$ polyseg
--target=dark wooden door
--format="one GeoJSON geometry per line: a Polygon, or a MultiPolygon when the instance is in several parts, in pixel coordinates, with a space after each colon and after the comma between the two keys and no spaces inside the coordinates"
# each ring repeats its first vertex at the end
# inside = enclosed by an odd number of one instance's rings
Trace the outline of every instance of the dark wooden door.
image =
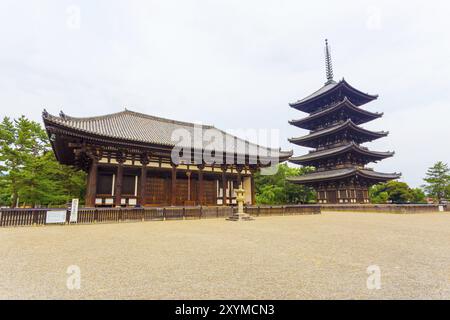
{"type": "Polygon", "coordinates": [[[363,203],[364,201],[364,195],[363,190],[356,190],[357,202],[359,203],[363,203]]]}
{"type": "Polygon", "coordinates": [[[216,188],[217,188],[215,180],[205,180],[203,181],[204,187],[204,201],[205,205],[217,205],[217,192],[216,188]]]}
{"type": "Polygon", "coordinates": [[[145,191],[145,204],[150,205],[168,205],[168,196],[169,192],[168,188],[167,179],[160,177],[148,177],[146,182],[145,191]]]}
{"type": "Polygon", "coordinates": [[[327,192],[327,199],[328,197],[327,202],[330,203],[337,203],[337,191],[335,190],[330,190],[328,191],[327,192]]]}

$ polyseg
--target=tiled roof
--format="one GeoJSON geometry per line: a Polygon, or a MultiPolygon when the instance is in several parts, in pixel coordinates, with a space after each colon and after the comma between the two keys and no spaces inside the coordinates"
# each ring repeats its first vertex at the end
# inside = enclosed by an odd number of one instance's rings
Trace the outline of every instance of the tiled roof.
{"type": "MultiPolygon", "coordinates": [[[[361,115],[366,116],[369,120],[381,117],[384,113],[376,113],[365,110],[354,105],[346,96],[341,102],[337,103],[333,106],[312,114],[306,117],[301,119],[293,120],[289,121],[290,124],[295,125],[301,127],[302,124],[306,124],[315,119],[321,118],[323,116],[334,112],[342,108],[348,108],[356,112],[361,115]]],[[[358,124],[364,123],[362,121],[358,124]]]]}
{"type": "Polygon", "coordinates": [[[325,136],[329,134],[334,133],[344,128],[348,127],[370,136],[379,137],[385,136],[389,133],[383,131],[377,132],[368,130],[363,128],[356,125],[349,119],[339,124],[328,127],[324,129],[313,132],[307,135],[301,137],[293,138],[289,139],[290,142],[295,143],[311,140],[321,136],[325,136]]]}
{"type": "Polygon", "coordinates": [[[375,99],[379,96],[375,95],[371,95],[363,92],[351,86],[343,79],[338,82],[333,81],[329,83],[327,83],[322,87],[318,90],[302,99],[295,102],[288,104],[292,107],[296,108],[307,104],[311,102],[315,101],[315,99],[326,95],[327,93],[332,92],[336,89],[341,88],[347,90],[347,92],[352,92],[352,93],[364,98],[365,102],[364,103],[375,99]]]}
{"type": "Polygon", "coordinates": [[[338,83],[334,81],[331,82],[326,84],[318,90],[307,96],[295,102],[289,104],[292,106],[295,105],[298,105],[310,100],[314,99],[314,98],[319,96],[329,91],[338,85],[338,83]]]}
{"type": "Polygon", "coordinates": [[[348,144],[334,148],[331,148],[318,151],[311,152],[305,155],[296,157],[292,157],[288,160],[293,163],[300,163],[316,159],[324,158],[342,153],[353,149],[354,151],[378,158],[382,159],[388,157],[392,156],[395,152],[386,152],[372,151],[364,148],[352,142],[348,144]]]}
{"type": "MultiPolygon", "coordinates": [[[[265,148],[236,137],[214,127],[207,125],[196,125],[193,123],[178,121],[153,116],[135,112],[128,110],[120,112],[101,116],[80,118],[68,116],[62,113],[58,116],[51,115],[44,111],[43,115],[45,126],[53,124],[79,132],[108,138],[124,140],[166,146],[174,146],[177,142],[172,139],[172,135],[175,130],[183,129],[190,133],[192,138],[194,135],[194,129],[195,125],[204,134],[208,129],[210,134],[222,134],[225,138],[235,139],[245,144],[247,150],[259,147],[268,151],[274,149],[265,148]]],[[[292,151],[279,151],[279,157],[284,158],[292,156],[292,151]]],[[[219,149],[215,151],[224,151],[219,149]]]]}
{"type": "Polygon", "coordinates": [[[364,177],[371,178],[377,180],[388,180],[397,179],[402,175],[398,173],[382,173],[371,170],[366,169],[352,168],[341,168],[343,169],[338,169],[322,171],[318,171],[303,175],[294,177],[289,177],[286,179],[294,183],[305,183],[318,181],[325,180],[331,180],[338,179],[354,175],[359,175],[364,177]]]}

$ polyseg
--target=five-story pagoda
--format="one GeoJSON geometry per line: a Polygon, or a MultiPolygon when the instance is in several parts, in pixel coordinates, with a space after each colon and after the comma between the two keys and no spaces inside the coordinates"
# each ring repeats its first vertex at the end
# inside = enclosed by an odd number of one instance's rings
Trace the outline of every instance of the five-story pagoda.
{"type": "Polygon", "coordinates": [[[394,152],[384,152],[372,151],[360,144],[387,136],[388,132],[381,131],[377,132],[364,129],[360,125],[381,117],[383,113],[372,113],[359,107],[375,99],[379,96],[364,93],[352,87],[343,79],[338,82],[334,81],[329,47],[326,39],[325,54],[327,83],[317,91],[301,100],[290,104],[291,107],[309,114],[306,118],[289,121],[290,124],[300,128],[310,130],[309,135],[289,139],[290,142],[300,146],[315,148],[306,155],[290,158],[290,162],[305,166],[312,166],[317,169],[313,172],[305,175],[289,178],[291,182],[313,187],[317,193],[317,199],[319,203],[369,203],[368,188],[373,184],[399,178],[401,174],[395,173],[381,173],[365,167],[369,163],[378,161],[393,156],[394,152]]]}

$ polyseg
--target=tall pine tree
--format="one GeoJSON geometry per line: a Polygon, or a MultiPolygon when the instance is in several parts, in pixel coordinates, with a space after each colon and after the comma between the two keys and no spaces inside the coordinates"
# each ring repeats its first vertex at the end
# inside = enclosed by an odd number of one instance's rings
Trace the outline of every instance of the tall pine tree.
{"type": "Polygon", "coordinates": [[[22,116],[15,120],[5,117],[0,124],[0,204],[14,207],[18,204],[22,206],[55,206],[62,205],[74,197],[83,199],[85,182],[85,174],[70,167],[61,165],[57,162],[52,150],[46,133],[39,124],[22,116]]]}
{"type": "Polygon", "coordinates": [[[450,197],[450,170],[447,164],[446,164],[441,161],[439,161],[427,170],[426,176],[423,180],[427,183],[423,187],[426,192],[429,196],[434,198],[439,201],[441,201],[450,197]]]}

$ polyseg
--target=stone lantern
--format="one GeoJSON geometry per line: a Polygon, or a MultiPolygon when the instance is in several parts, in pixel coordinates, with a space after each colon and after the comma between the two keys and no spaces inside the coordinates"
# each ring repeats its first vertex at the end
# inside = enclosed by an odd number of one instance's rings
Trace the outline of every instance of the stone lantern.
{"type": "Polygon", "coordinates": [[[238,206],[238,211],[237,213],[233,213],[233,215],[228,218],[227,219],[227,220],[234,221],[245,221],[254,220],[251,216],[244,212],[245,191],[244,189],[240,188],[236,190],[235,189],[236,195],[236,199],[238,206]]]}

